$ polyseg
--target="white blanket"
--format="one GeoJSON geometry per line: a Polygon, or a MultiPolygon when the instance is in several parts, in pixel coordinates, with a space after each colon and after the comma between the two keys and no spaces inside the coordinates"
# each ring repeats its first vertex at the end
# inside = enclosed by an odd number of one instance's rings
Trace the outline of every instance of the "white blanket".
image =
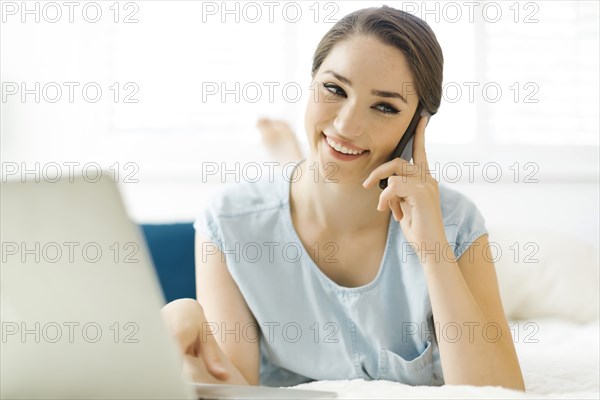
{"type": "Polygon", "coordinates": [[[490,386],[486,387],[447,385],[439,387],[423,386],[411,386],[389,381],[366,381],[361,379],[334,381],[319,381],[295,386],[300,389],[324,390],[336,392],[338,398],[353,399],[451,398],[469,398],[492,399],[504,398],[581,399],[600,399],[599,376],[599,321],[583,324],[579,324],[556,319],[511,322],[512,332],[527,390],[523,392],[490,386]]]}

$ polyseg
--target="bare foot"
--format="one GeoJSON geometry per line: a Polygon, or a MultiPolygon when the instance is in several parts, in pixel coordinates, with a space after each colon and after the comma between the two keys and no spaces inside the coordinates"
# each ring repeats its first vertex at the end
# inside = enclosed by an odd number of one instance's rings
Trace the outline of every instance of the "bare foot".
{"type": "Polygon", "coordinates": [[[299,143],[294,133],[288,124],[284,121],[265,118],[260,118],[257,122],[257,127],[262,135],[263,141],[273,159],[281,163],[287,163],[301,160],[303,157],[299,143]]]}

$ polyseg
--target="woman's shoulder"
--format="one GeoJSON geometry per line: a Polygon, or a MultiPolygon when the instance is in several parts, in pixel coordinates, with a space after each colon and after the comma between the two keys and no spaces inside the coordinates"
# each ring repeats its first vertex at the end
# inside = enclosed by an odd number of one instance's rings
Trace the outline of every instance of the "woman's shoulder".
{"type": "Polygon", "coordinates": [[[480,213],[476,205],[471,198],[457,190],[450,188],[444,184],[439,184],[440,201],[444,225],[460,225],[466,219],[478,218],[481,217],[480,213]]]}
{"type": "Polygon", "coordinates": [[[273,209],[279,208],[290,200],[285,196],[287,182],[280,178],[262,179],[255,181],[243,181],[226,185],[217,191],[208,201],[207,208],[217,216],[224,217],[231,217],[273,209]]]}

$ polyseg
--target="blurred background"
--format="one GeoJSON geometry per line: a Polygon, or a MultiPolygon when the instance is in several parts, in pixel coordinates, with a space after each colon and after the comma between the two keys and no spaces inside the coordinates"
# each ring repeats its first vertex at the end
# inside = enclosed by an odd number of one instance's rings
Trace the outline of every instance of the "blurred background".
{"type": "Polygon", "coordinates": [[[410,12],[426,20],[436,34],[445,54],[444,101],[427,128],[427,153],[438,180],[466,194],[474,200],[490,225],[560,231],[598,248],[599,238],[599,3],[595,1],[475,1],[471,2],[329,1],[283,2],[121,1],[84,2],[2,1],[0,35],[2,179],[35,175],[50,180],[58,173],[94,173],[98,165],[111,171],[119,183],[131,216],[140,223],[192,221],[212,194],[224,185],[247,180],[268,172],[270,158],[255,124],[260,116],[286,120],[304,146],[304,110],[311,96],[310,73],[313,53],[322,35],[345,15],[357,9],[384,4],[410,12]]]}

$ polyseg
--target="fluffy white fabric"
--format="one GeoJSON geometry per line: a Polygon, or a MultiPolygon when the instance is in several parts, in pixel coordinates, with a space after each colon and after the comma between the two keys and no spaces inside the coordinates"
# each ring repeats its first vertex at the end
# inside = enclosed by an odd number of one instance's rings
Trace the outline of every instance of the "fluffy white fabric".
{"type": "Polygon", "coordinates": [[[439,387],[421,386],[411,386],[389,381],[344,380],[336,381],[320,381],[299,385],[294,388],[305,389],[334,391],[340,399],[408,399],[421,398],[458,399],[467,398],[490,399],[506,398],[541,399],[600,399],[599,386],[599,360],[600,356],[598,342],[600,332],[598,321],[590,322],[583,325],[558,319],[542,319],[531,321],[511,321],[512,332],[527,390],[523,392],[496,387],[480,387],[464,385],[447,385],[439,387]]]}

